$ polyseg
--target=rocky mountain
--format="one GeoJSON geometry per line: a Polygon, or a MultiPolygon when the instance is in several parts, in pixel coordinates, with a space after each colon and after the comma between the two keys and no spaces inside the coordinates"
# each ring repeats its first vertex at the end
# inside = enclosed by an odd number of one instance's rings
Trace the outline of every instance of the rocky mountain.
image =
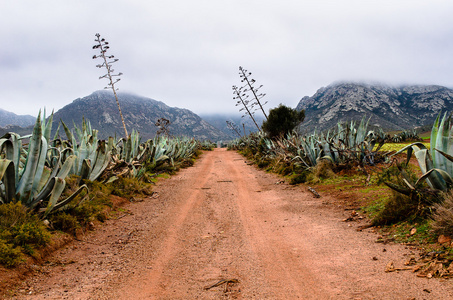
{"type": "MultiPolygon", "coordinates": [[[[129,133],[134,129],[140,132],[141,138],[146,139],[153,138],[159,128],[155,126],[156,121],[160,118],[168,119],[171,123],[168,128],[171,135],[176,136],[185,136],[194,137],[201,140],[207,140],[216,141],[229,139],[229,136],[206,122],[197,115],[189,110],[178,108],[168,106],[162,102],[148,98],[127,93],[119,93],[118,96],[124,118],[129,133]]],[[[97,91],[88,96],[74,100],[72,103],[65,106],[54,114],[54,122],[58,123],[61,118],[68,127],[72,128],[74,122],[79,128],[82,123],[82,117],[90,121],[92,128],[99,130],[100,138],[105,138],[109,136],[124,136],[124,132],[115,98],[112,92],[105,91],[97,91]]],[[[56,129],[57,125],[52,126],[56,129]]]]}
{"type": "Polygon", "coordinates": [[[9,112],[0,108],[0,127],[13,126],[15,126],[26,127],[34,124],[37,118],[29,115],[16,115],[15,113],[9,112]]]}
{"type": "Polygon", "coordinates": [[[430,85],[425,86],[419,85],[396,87],[358,83],[336,83],[329,86],[321,88],[312,96],[302,98],[296,108],[297,110],[305,109],[306,117],[301,127],[303,131],[323,130],[332,128],[339,122],[344,122],[352,120],[360,120],[364,116],[371,117],[370,124],[381,127],[385,130],[397,130],[408,129],[433,123],[439,112],[453,111],[453,90],[442,86],[430,85]]]}

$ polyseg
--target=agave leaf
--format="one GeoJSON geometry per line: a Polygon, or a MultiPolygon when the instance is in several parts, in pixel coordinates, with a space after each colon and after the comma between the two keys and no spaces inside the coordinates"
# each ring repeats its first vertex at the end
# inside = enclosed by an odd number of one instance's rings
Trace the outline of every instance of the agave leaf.
{"type": "MultiPolygon", "coordinates": [[[[85,185],[80,186],[74,193],[67,198],[63,200],[60,201],[54,205],[53,210],[58,210],[69,204],[71,202],[84,190],[88,193],[89,190],[88,189],[87,185],[83,184],[85,185]]],[[[82,198],[77,205],[79,205],[85,199],[83,198],[82,198]]]]}
{"type": "MultiPolygon", "coordinates": [[[[67,139],[71,141],[72,143],[74,140],[74,138],[70,130],[65,123],[61,120],[60,121],[63,126],[67,139]]],[[[73,145],[77,145],[75,144],[73,143],[73,145]]]]}
{"type": "Polygon", "coordinates": [[[415,188],[406,178],[402,178],[403,181],[407,186],[410,190],[415,190],[415,188]]]}
{"type": "Polygon", "coordinates": [[[420,142],[416,142],[414,143],[413,143],[404,147],[392,155],[390,156],[393,156],[401,153],[409,149],[410,148],[412,148],[416,151],[422,150],[426,149],[427,150],[426,146],[424,144],[420,142]]]}
{"type": "Polygon", "coordinates": [[[81,172],[83,161],[86,159],[88,159],[89,153],[87,147],[87,137],[88,136],[84,135],[80,143],[79,150],[77,155],[78,159],[78,163],[76,171],[76,174],[78,174],[81,172]]]}
{"type": "Polygon", "coordinates": [[[43,126],[43,135],[47,142],[48,143],[50,142],[50,138],[53,122],[53,115],[54,113],[53,110],[49,118],[46,123],[45,117],[44,115],[43,126]]]}
{"type": "MultiPolygon", "coordinates": [[[[448,137],[448,127],[445,126],[446,121],[449,122],[446,119],[446,115],[445,114],[441,121],[438,128],[438,132],[435,143],[435,148],[445,152],[449,151],[446,147],[448,143],[447,141],[448,137]]],[[[433,164],[437,167],[441,169],[446,170],[446,162],[445,158],[441,156],[438,152],[431,150],[431,154],[433,158],[433,164]]]]}
{"type": "Polygon", "coordinates": [[[51,177],[48,181],[46,185],[40,192],[28,205],[28,206],[30,209],[34,209],[39,203],[50,195],[54,187],[56,179],[55,178],[57,177],[51,177]]]}
{"type": "Polygon", "coordinates": [[[48,198],[54,187],[55,183],[55,178],[66,178],[74,163],[76,157],[73,154],[66,159],[61,168],[62,169],[54,168],[52,172],[49,177],[50,178],[40,192],[30,204],[29,206],[32,208],[36,206],[41,200],[48,198]],[[57,173],[58,170],[58,175],[57,173]]]}
{"type": "Polygon", "coordinates": [[[429,177],[435,175],[432,173],[437,173],[442,177],[442,181],[438,179],[438,176],[434,177],[433,181],[438,183],[436,188],[444,191],[448,189],[449,187],[453,186],[453,180],[451,176],[446,172],[440,169],[431,169],[420,177],[417,181],[415,185],[417,186],[423,179],[428,179],[429,177]]]}
{"type": "Polygon", "coordinates": [[[79,175],[81,180],[84,180],[89,178],[91,171],[91,161],[87,159],[84,159],[82,165],[79,175]]]}
{"type": "Polygon", "coordinates": [[[12,160],[14,164],[15,168],[15,172],[16,176],[15,180],[16,184],[18,183],[19,179],[20,171],[19,173],[21,155],[22,145],[22,141],[19,135],[14,133],[9,133],[3,137],[10,139],[13,145],[13,147],[14,151],[12,160]]]}
{"type": "Polygon", "coordinates": [[[34,197],[39,191],[39,186],[42,178],[41,178],[43,173],[46,160],[47,150],[48,146],[47,145],[47,141],[42,135],[41,140],[41,146],[38,163],[37,166],[34,176],[32,188],[32,197],[34,197]]]}
{"type": "Polygon", "coordinates": [[[14,157],[14,146],[11,140],[5,138],[1,138],[0,141],[0,155],[3,151],[5,154],[5,158],[13,161],[14,157]]]}
{"type": "Polygon", "coordinates": [[[384,184],[385,184],[392,189],[402,194],[409,196],[411,195],[412,191],[411,189],[408,189],[397,185],[390,182],[384,182],[384,184]]]}
{"type": "Polygon", "coordinates": [[[297,155],[299,156],[295,156],[292,160],[300,159],[307,168],[311,168],[310,167],[301,156],[297,155]]]}
{"type": "Polygon", "coordinates": [[[32,193],[33,182],[36,171],[39,161],[39,156],[41,149],[42,135],[41,120],[41,113],[40,111],[32,133],[29,143],[29,149],[25,165],[25,168],[16,189],[18,200],[26,203],[30,200],[32,193]]]}
{"type": "Polygon", "coordinates": [[[64,179],[58,177],[54,177],[55,183],[53,186],[47,206],[44,213],[43,218],[45,218],[53,209],[57,203],[57,202],[63,191],[66,183],[64,179]]]}
{"type": "Polygon", "coordinates": [[[61,123],[58,123],[58,126],[55,132],[55,134],[53,140],[55,140],[60,139],[60,135],[59,133],[61,125],[61,123]]]}
{"type": "MultiPolygon", "coordinates": [[[[52,171],[51,169],[45,166],[44,167],[41,175],[35,193],[40,192],[45,186],[50,178],[52,171]]],[[[58,168],[59,167],[55,168],[58,169],[58,168]]]]}
{"type": "Polygon", "coordinates": [[[4,195],[5,199],[1,199],[3,203],[11,202],[14,200],[15,194],[15,170],[13,161],[6,159],[0,159],[0,181],[2,181],[4,186],[5,191],[4,195]]]}
{"type": "Polygon", "coordinates": [[[69,174],[73,164],[75,163],[76,157],[75,155],[71,155],[67,157],[57,175],[55,176],[62,178],[66,178],[69,174]]]}
{"type": "Polygon", "coordinates": [[[89,180],[93,181],[97,179],[107,167],[111,160],[111,151],[109,151],[109,145],[105,145],[105,141],[101,141],[99,144],[97,151],[97,155],[90,175],[89,180]]]}
{"type": "Polygon", "coordinates": [[[440,153],[448,159],[448,160],[453,162],[453,156],[448,154],[448,153],[443,152],[442,150],[436,149],[434,147],[434,150],[438,151],[440,153]]]}

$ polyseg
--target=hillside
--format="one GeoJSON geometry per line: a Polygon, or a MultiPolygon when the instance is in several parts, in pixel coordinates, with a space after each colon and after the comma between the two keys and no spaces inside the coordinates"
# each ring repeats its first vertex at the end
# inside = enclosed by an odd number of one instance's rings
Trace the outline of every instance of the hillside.
{"type": "Polygon", "coordinates": [[[331,128],[339,122],[343,122],[351,120],[359,120],[365,115],[371,118],[370,124],[381,127],[386,130],[397,130],[408,129],[433,123],[439,112],[453,111],[453,90],[440,86],[431,85],[427,86],[416,85],[412,86],[395,87],[357,83],[337,83],[319,89],[313,96],[302,98],[296,108],[297,110],[305,109],[306,118],[302,125],[302,131],[323,130],[331,128]]]}
{"type": "MultiPolygon", "coordinates": [[[[143,139],[148,139],[154,137],[158,129],[154,123],[160,118],[167,118],[171,123],[168,128],[171,135],[176,136],[185,136],[194,137],[201,140],[209,140],[216,141],[229,139],[229,136],[211,125],[192,112],[186,109],[182,109],[168,106],[162,102],[140,96],[127,93],[119,93],[118,95],[126,126],[129,132],[133,129],[138,130],[143,139]]],[[[99,130],[100,138],[105,138],[109,136],[123,136],[124,132],[115,99],[113,93],[105,91],[97,91],[88,96],[81,98],[75,100],[58,111],[54,115],[54,122],[58,122],[61,118],[69,127],[72,127],[74,122],[78,127],[82,122],[82,116],[91,122],[92,127],[99,130]]],[[[54,128],[58,126],[55,123],[54,128]]]]}
{"type": "Polygon", "coordinates": [[[13,113],[0,108],[0,127],[5,127],[9,125],[15,126],[26,127],[34,124],[37,118],[29,115],[17,115],[13,113]]]}

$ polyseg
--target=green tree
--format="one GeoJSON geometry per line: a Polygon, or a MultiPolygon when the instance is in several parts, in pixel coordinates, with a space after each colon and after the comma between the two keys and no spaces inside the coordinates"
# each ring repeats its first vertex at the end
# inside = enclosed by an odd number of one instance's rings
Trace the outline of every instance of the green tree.
{"type": "Polygon", "coordinates": [[[305,117],[305,110],[298,111],[284,105],[280,104],[279,106],[270,110],[267,120],[263,122],[262,129],[267,135],[268,137],[273,138],[283,135],[291,131],[303,121],[305,117]]]}

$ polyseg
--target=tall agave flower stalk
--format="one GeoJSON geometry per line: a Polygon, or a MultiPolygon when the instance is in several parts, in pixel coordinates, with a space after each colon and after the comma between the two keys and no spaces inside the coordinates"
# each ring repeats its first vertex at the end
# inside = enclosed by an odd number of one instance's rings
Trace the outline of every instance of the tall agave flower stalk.
{"type": "Polygon", "coordinates": [[[236,124],[234,122],[226,120],[227,128],[231,130],[232,132],[237,134],[240,139],[242,136],[240,132],[240,130],[236,124]]]}
{"type": "Polygon", "coordinates": [[[267,121],[268,117],[263,107],[267,102],[263,103],[262,104],[260,100],[267,94],[261,93],[259,91],[263,86],[264,85],[260,85],[257,89],[254,85],[256,81],[255,79],[249,77],[253,74],[240,66],[239,69],[239,74],[242,82],[246,84],[243,88],[242,86],[244,94],[245,93],[250,92],[253,96],[254,102],[252,103],[252,107],[255,106],[259,106],[259,108],[262,112],[266,119],[267,121]]]}
{"type": "Polygon", "coordinates": [[[93,46],[93,49],[99,49],[100,55],[94,55],[93,59],[99,58],[103,58],[103,63],[96,66],[96,67],[101,68],[105,67],[108,73],[99,77],[99,79],[106,78],[109,80],[108,86],[104,89],[109,89],[111,88],[114,94],[119,111],[124,130],[126,139],[128,137],[128,133],[126,127],[121,109],[116,91],[115,84],[120,81],[120,78],[113,78],[118,77],[122,75],[122,73],[114,74],[114,70],[111,65],[119,60],[112,55],[106,55],[107,50],[109,49],[108,43],[103,37],[101,40],[100,34],[96,33],[96,37],[95,41],[97,44],[93,46]]]}
{"type": "Polygon", "coordinates": [[[232,90],[233,88],[233,94],[236,95],[232,98],[235,100],[237,99],[236,106],[242,106],[239,111],[245,111],[243,116],[241,117],[249,116],[252,120],[259,131],[261,130],[254,117],[254,111],[252,110],[253,106],[254,105],[250,104],[250,100],[247,99],[249,96],[243,92],[243,87],[239,87],[239,89],[237,86],[233,85],[232,90]]]}

